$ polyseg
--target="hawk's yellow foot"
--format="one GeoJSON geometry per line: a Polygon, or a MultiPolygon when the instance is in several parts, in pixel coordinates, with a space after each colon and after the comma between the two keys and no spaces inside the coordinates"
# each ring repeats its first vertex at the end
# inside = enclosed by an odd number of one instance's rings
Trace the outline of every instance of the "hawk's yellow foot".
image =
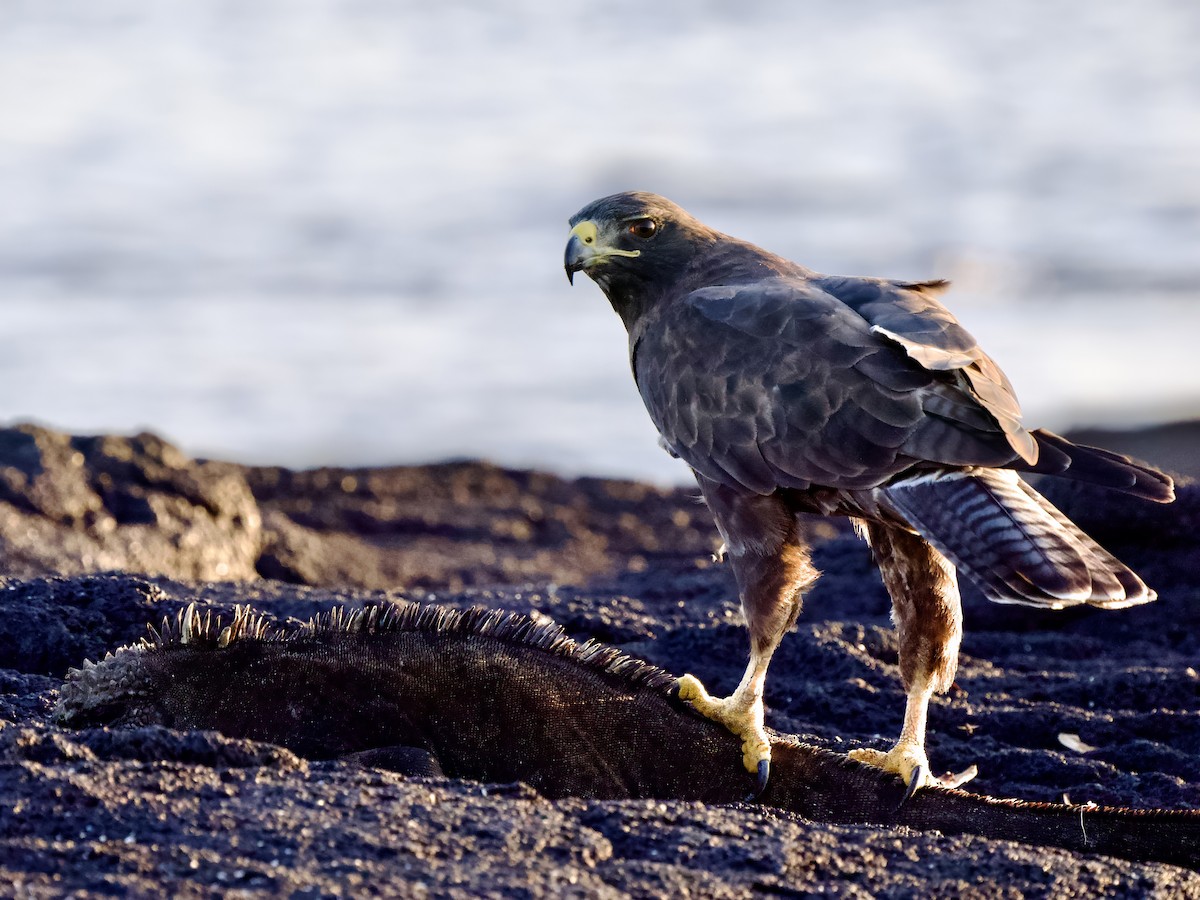
{"type": "Polygon", "coordinates": [[[771,753],[770,743],[764,725],[764,709],[762,699],[738,691],[726,698],[713,698],[695,676],[686,674],[678,680],[678,694],[680,699],[686,701],[700,714],[722,725],[742,740],[743,763],[748,772],[757,777],[755,797],[764,790],[768,779],[771,753]]]}
{"type": "Polygon", "coordinates": [[[861,748],[850,751],[848,755],[852,760],[879,768],[889,773],[898,775],[912,789],[914,776],[918,779],[915,788],[924,787],[929,777],[929,765],[927,757],[923,749],[915,743],[901,742],[887,752],[871,748],[861,748]]]}
{"type": "Polygon", "coordinates": [[[915,742],[901,741],[888,752],[870,748],[861,748],[850,751],[848,755],[850,759],[900,776],[908,788],[905,795],[906,800],[922,787],[933,785],[949,788],[956,788],[974,778],[979,770],[973,765],[959,773],[948,773],[942,776],[933,776],[923,747],[915,742]]]}

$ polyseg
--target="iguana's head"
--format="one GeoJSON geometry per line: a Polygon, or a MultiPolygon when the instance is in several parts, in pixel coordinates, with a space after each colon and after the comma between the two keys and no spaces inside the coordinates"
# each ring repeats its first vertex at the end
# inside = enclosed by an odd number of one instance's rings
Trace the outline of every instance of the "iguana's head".
{"type": "Polygon", "coordinates": [[[195,702],[197,693],[212,693],[216,698],[230,689],[211,676],[211,667],[206,665],[214,650],[229,647],[233,642],[249,637],[263,639],[270,629],[266,619],[246,607],[236,607],[232,622],[225,626],[209,612],[202,616],[193,603],[173,620],[164,619],[160,630],[151,629],[151,637],[109,653],[99,662],[85,661],[81,667],[70,669],[53,714],[57,723],[74,728],[109,726],[128,727],[157,724],[169,727],[184,724],[176,721],[181,704],[195,702]]]}
{"type": "Polygon", "coordinates": [[[53,714],[56,723],[73,728],[82,728],[108,726],[131,727],[158,723],[159,717],[154,714],[152,695],[146,688],[157,683],[145,670],[146,655],[142,645],[132,645],[110,653],[98,663],[86,659],[81,668],[70,668],[53,714]]]}

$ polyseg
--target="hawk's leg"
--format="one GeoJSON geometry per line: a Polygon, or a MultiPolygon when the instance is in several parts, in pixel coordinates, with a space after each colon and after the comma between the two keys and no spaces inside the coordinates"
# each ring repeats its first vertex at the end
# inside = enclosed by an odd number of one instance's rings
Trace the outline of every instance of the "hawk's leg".
{"type": "Polygon", "coordinates": [[[907,693],[904,721],[898,741],[889,752],[866,748],[851,751],[849,757],[899,775],[912,791],[931,783],[955,788],[976,775],[974,766],[959,774],[933,778],[924,746],[929,699],[934,692],[945,692],[954,680],[961,637],[961,608],[954,566],[921,537],[902,528],[868,522],[865,531],[893,603],[893,616],[899,638],[900,673],[907,693]]]}
{"type": "Polygon", "coordinates": [[[769,776],[770,746],[764,723],[763,691],[767,669],[774,646],[762,654],[752,645],[750,662],[738,686],[731,696],[724,698],[713,698],[697,678],[690,674],[683,675],[678,682],[678,695],[704,716],[723,725],[742,740],[743,764],[748,771],[758,777],[757,793],[765,788],[769,776]]]}
{"type": "Polygon", "coordinates": [[[801,594],[817,577],[806,548],[800,541],[794,515],[779,497],[740,494],[698,476],[698,481],[723,538],[738,585],[740,601],[751,636],[750,662],[735,692],[727,698],[713,698],[693,675],[685,675],[679,681],[679,696],[705,716],[719,722],[743,740],[743,762],[748,771],[758,776],[759,791],[765,786],[769,770],[770,746],[764,725],[763,691],[768,664],[784,633],[793,626],[801,608],[801,594]]]}

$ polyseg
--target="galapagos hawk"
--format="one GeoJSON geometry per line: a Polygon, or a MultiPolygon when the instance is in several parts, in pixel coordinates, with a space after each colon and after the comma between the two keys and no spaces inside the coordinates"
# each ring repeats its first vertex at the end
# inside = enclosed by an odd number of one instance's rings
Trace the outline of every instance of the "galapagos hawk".
{"type": "MultiPolygon", "coordinates": [[[[850,756],[901,776],[912,791],[933,780],[924,746],[928,699],[949,687],[955,674],[962,625],[957,570],[977,584],[991,601],[1057,608],[1080,604],[1116,609],[1156,598],[1140,578],[1080,530],[1022,479],[1022,472],[1061,475],[1161,502],[1173,500],[1173,482],[1164,474],[1107,451],[1076,445],[1046,430],[1027,430],[1008,378],[938,300],[948,283],[823,275],[713,229],[661,196],[632,191],[598,199],[573,216],[564,262],[568,277],[582,270],[600,286],[628,330],[629,353],[636,385],[667,450],[690,465],[726,546],[750,634],[751,656],[744,676],[732,696],[717,700],[690,674],[680,679],[680,696],[743,738],[744,764],[765,786],[770,752],[763,722],[763,688],[770,657],[800,612],[802,595],[818,578],[797,522],[797,514],[849,516],[870,546],[893,604],[906,706],[900,738],[889,752],[857,749],[850,756]]],[[[938,780],[956,785],[974,773],[938,780]]]]}

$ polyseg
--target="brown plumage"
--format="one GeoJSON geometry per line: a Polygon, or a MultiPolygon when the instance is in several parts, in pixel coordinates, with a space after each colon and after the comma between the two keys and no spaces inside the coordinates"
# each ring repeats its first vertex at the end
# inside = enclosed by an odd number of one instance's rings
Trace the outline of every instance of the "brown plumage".
{"type": "Polygon", "coordinates": [[[746,763],[765,779],[768,750],[762,724],[762,685],[771,654],[799,611],[802,593],[816,577],[794,521],[798,513],[852,516],[871,544],[893,602],[908,702],[902,738],[891,752],[855,751],[858,757],[899,773],[916,788],[928,774],[923,745],[927,701],[953,679],[962,624],[955,569],[965,572],[992,600],[1058,608],[1081,603],[1112,608],[1149,601],[1155,596],[1137,576],[1088,537],[1020,478],[1021,471],[1052,474],[1095,483],[1163,503],[1174,498],[1169,477],[1106,451],[1079,446],[1047,431],[1025,429],[1013,388],[1003,373],[937,299],[948,283],[825,276],[707,227],[663,197],[628,192],[597,200],[574,216],[565,261],[568,275],[583,270],[599,284],[628,329],[631,363],[640,394],[665,446],[692,468],[728,549],[751,635],[751,664],[733,696],[717,701],[689,676],[681,680],[681,695],[744,737],[746,763]]]}

